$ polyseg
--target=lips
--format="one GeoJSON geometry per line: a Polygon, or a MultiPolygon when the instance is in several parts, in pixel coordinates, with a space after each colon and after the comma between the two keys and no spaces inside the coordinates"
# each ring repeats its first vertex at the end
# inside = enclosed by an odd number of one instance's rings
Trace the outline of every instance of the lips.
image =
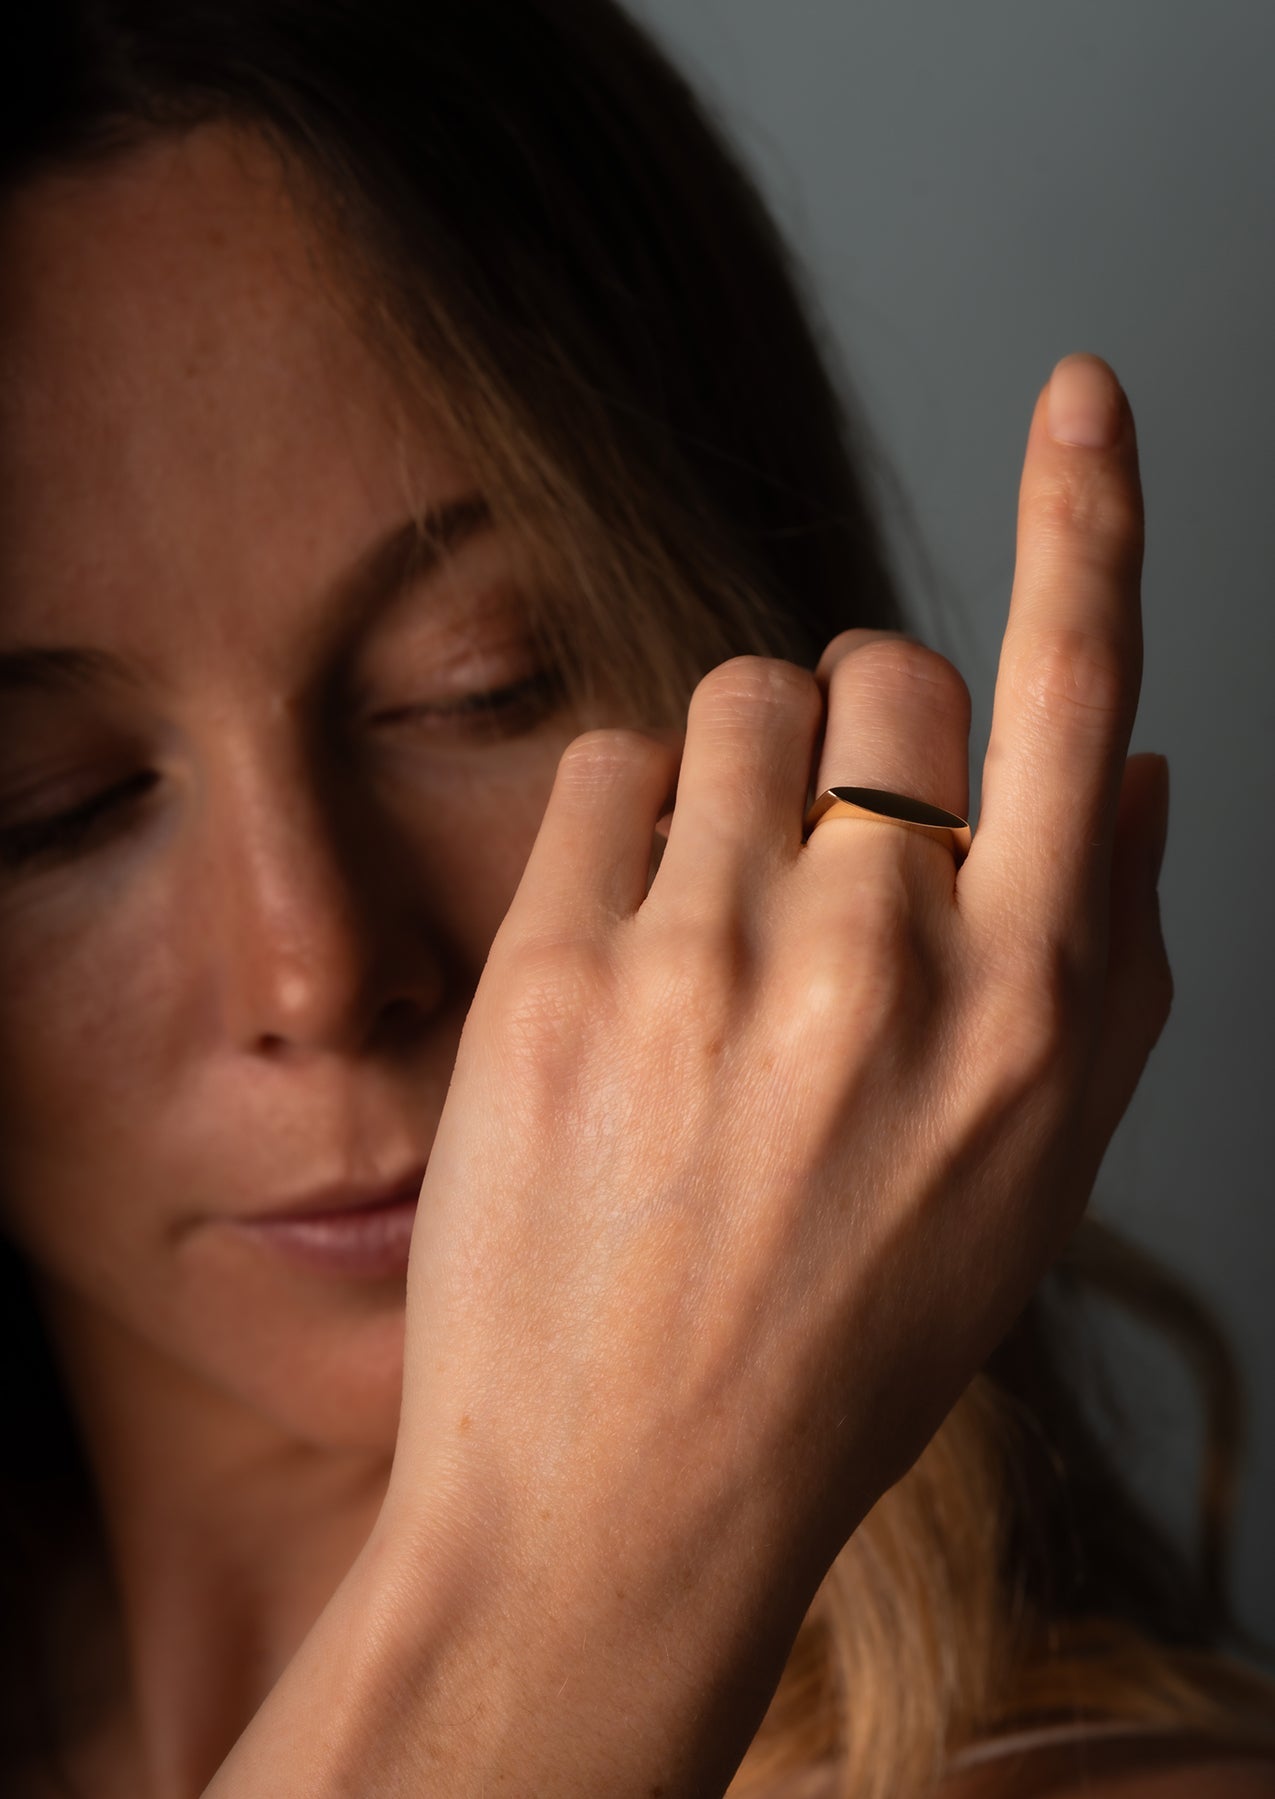
{"type": "Polygon", "coordinates": [[[422,1163],[392,1181],[371,1185],[337,1183],[303,1192],[271,1203],[241,1221],[249,1224],[268,1223],[280,1220],[299,1220],[325,1218],[337,1213],[358,1213],[416,1201],[426,1170],[422,1163]]]}
{"type": "Polygon", "coordinates": [[[373,1187],[341,1183],[290,1196],[257,1215],[225,1221],[228,1230],[241,1240],[291,1266],[315,1274],[359,1280],[401,1279],[406,1270],[423,1171],[423,1166],[390,1183],[373,1187]]]}

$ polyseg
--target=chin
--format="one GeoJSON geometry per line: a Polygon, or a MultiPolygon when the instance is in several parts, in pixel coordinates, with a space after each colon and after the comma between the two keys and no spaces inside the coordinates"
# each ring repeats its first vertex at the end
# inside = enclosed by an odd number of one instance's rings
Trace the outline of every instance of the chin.
{"type": "Polygon", "coordinates": [[[43,1307],[78,1413],[92,1436],[150,1457],[158,1446],[166,1462],[221,1465],[282,1450],[327,1450],[389,1459],[395,1449],[402,1393],[406,1305],[406,1280],[342,1281],[295,1274],[264,1259],[202,1255],[155,1267],[130,1266],[125,1282],[79,1283],[37,1274],[43,1307]]]}
{"type": "Polygon", "coordinates": [[[405,1309],[402,1301],[383,1310],[296,1321],[291,1329],[277,1317],[269,1332],[251,1332],[259,1352],[246,1358],[236,1353],[234,1369],[224,1369],[220,1385],[236,1394],[247,1408],[298,1444],[317,1449],[392,1457],[397,1435],[403,1383],[405,1309]]]}
{"type": "Polygon", "coordinates": [[[350,1279],[303,1269],[218,1231],[193,1235],[164,1270],[167,1280],[148,1280],[134,1295],[133,1318],[181,1383],[184,1375],[208,1398],[210,1429],[246,1427],[308,1447],[391,1456],[396,1441],[402,1392],[406,1302],[406,1274],[376,1279],[350,1279]]]}

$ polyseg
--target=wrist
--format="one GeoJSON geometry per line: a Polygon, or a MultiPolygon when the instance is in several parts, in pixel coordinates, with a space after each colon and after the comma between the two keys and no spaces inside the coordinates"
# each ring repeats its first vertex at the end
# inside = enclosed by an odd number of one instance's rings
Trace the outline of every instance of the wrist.
{"type": "Polygon", "coordinates": [[[781,1560],[756,1552],[756,1520],[715,1518],[712,1528],[672,1528],[663,1508],[645,1530],[635,1509],[612,1505],[590,1518],[578,1507],[566,1525],[548,1508],[501,1502],[495,1482],[478,1482],[470,1505],[458,1479],[437,1484],[426,1504],[424,1483],[398,1481],[354,1566],[211,1784],[203,1799],[344,1799],[509,1796],[590,1799],[599,1792],[642,1799],[655,1789],[688,1799],[724,1792],[765,1711],[819,1575],[812,1573],[809,1592],[776,1575],[781,1560]]]}
{"type": "Polygon", "coordinates": [[[824,1568],[812,1566],[800,1580],[762,1522],[762,1507],[735,1500],[688,1505],[687,1482],[656,1481],[645,1512],[634,1489],[607,1502],[499,1492],[499,1482],[485,1478],[473,1505],[461,1503],[462,1482],[444,1482],[450,1503],[431,1514],[418,1503],[386,1508],[384,1563],[373,1584],[383,1593],[386,1572],[396,1597],[386,1636],[410,1702],[395,1724],[404,1741],[429,1717],[428,1737],[416,1736],[421,1793],[591,1799],[598,1793],[644,1799],[653,1791],[693,1799],[724,1793],[764,1714],[824,1568]]]}

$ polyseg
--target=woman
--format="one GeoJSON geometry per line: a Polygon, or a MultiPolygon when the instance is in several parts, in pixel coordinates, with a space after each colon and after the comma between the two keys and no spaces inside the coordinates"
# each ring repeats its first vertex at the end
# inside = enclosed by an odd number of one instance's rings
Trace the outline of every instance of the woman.
{"type": "Polygon", "coordinates": [[[1168,1011],[1170,984],[1153,898],[1168,797],[1159,758],[1124,758],[1138,693],[1141,524],[1132,418],[1107,365],[1070,357],[1039,396],[1023,469],[1019,556],[977,838],[807,808],[844,782],[966,811],[968,694],[952,666],[907,637],[834,400],[769,223],[680,83],[622,16],[597,0],[434,6],[110,0],[59,16],[7,110],[0,651],[0,1099],[9,1353],[23,1369],[7,1434],[6,1793],[170,1794],[1028,1792],[1037,1790],[1275,1792],[1269,1687],[1219,1655],[1218,1579],[1180,1566],[1111,1475],[1058,1369],[1075,1270],[1164,1306],[1175,1296],[1098,1235],[1035,1289],[1077,1228],[1100,1158],[1168,1011]]]}

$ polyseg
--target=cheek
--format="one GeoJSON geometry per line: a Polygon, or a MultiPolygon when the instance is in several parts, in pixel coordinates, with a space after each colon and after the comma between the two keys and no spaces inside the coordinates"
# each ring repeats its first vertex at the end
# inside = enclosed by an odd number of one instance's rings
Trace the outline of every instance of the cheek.
{"type": "MultiPolygon", "coordinates": [[[[81,908],[47,882],[38,897],[0,906],[0,1185],[7,1229],[42,1258],[48,1234],[80,1233],[77,1210],[88,1206],[87,1184],[98,1194],[137,1174],[159,1096],[173,968],[155,910],[140,895],[96,906],[91,924],[81,908]],[[66,1204],[52,1202],[55,1192],[67,1195],[66,1204]]],[[[95,1235],[100,1235],[101,1207],[94,1203],[95,1235]]]]}
{"type": "Polygon", "coordinates": [[[385,1454],[394,1444],[401,1380],[403,1321],[402,1302],[376,1304],[283,1277],[265,1260],[175,1229],[192,1166],[218,1168],[215,1155],[203,1162],[193,1153],[187,1099],[202,1074],[189,1033],[194,948],[138,889],[97,914],[90,929],[68,903],[4,909],[0,928],[0,1226],[43,1280],[48,1317],[80,1381],[87,1365],[141,1395],[157,1366],[189,1379],[191,1395],[216,1396],[306,1441],[385,1454]]]}
{"type": "MultiPolygon", "coordinates": [[[[224,1093],[209,1097],[208,1069],[233,1065],[215,1032],[217,969],[198,930],[191,936],[192,906],[177,903],[161,862],[151,872],[125,864],[118,879],[109,871],[34,882],[0,897],[0,1217],[7,1233],[52,1274],[63,1270],[76,1284],[110,1282],[110,1268],[147,1257],[191,1162],[191,1095],[202,1118],[223,1111],[224,1093]]],[[[436,771],[410,795],[399,789],[393,807],[400,845],[415,845],[409,856],[439,949],[476,981],[518,886],[545,810],[562,750],[576,731],[566,723],[477,763],[436,771]]]]}
{"type": "Polygon", "coordinates": [[[479,970],[517,890],[547,807],[561,753],[577,730],[567,725],[525,743],[481,772],[453,772],[451,778],[436,780],[411,817],[405,812],[400,825],[418,845],[418,877],[441,929],[453,944],[464,949],[467,962],[479,970]]]}

